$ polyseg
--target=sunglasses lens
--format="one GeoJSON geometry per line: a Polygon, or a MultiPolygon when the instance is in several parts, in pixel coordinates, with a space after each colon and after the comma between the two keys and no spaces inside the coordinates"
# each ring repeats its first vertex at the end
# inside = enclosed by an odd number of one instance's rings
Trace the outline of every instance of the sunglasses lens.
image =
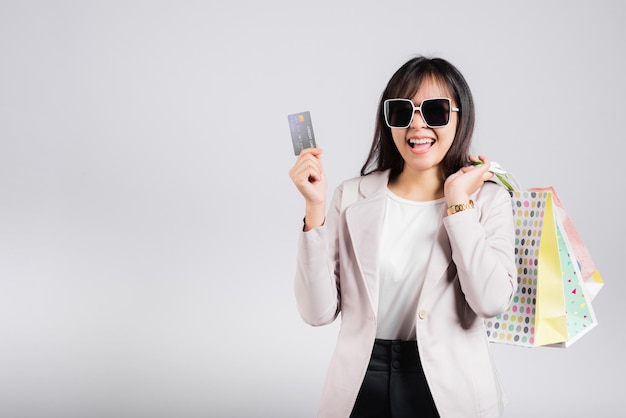
{"type": "Polygon", "coordinates": [[[430,99],[423,102],[421,106],[421,112],[424,119],[427,124],[432,127],[439,127],[447,125],[449,121],[450,111],[450,102],[446,99],[430,99]]]}
{"type": "Polygon", "coordinates": [[[387,124],[391,127],[398,127],[403,128],[409,125],[414,111],[412,103],[408,101],[404,100],[391,100],[386,102],[387,109],[386,110],[387,124]]]}

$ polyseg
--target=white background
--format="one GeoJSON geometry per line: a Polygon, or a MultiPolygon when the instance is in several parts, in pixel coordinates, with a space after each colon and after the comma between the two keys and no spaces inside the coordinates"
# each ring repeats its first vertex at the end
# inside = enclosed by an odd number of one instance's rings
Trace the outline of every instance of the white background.
{"type": "Polygon", "coordinates": [[[0,1],[0,417],[57,417],[237,417],[313,417],[339,324],[313,329],[299,320],[292,289],[295,249],[304,203],[286,174],[294,161],[286,114],[310,109],[331,189],[358,172],[370,147],[377,100],[392,72],[415,54],[443,56],[464,73],[475,95],[478,119],[473,149],[502,164],[526,186],[554,186],[586,242],[606,284],[594,303],[600,325],[569,349],[528,349],[494,344],[494,355],[511,402],[504,417],[611,417],[623,414],[624,322],[623,240],[626,234],[623,211],[624,99],[626,92],[624,50],[626,7],[621,1],[315,1],[0,1]]]}

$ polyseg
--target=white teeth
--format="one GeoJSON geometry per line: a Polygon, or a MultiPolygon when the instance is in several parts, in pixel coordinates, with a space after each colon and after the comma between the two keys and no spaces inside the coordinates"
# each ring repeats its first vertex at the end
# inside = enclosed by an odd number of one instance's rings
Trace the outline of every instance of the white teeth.
{"type": "Polygon", "coordinates": [[[417,139],[411,138],[409,141],[410,144],[426,144],[434,142],[431,140],[433,139],[417,139]]]}

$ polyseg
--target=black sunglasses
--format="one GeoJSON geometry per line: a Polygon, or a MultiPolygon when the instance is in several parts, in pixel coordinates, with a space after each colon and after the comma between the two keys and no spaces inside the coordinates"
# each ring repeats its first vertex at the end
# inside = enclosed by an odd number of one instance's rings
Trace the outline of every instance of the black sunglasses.
{"type": "Polygon", "coordinates": [[[410,127],[415,111],[419,110],[426,125],[431,128],[437,128],[446,126],[450,120],[450,116],[452,111],[458,112],[460,108],[452,107],[450,98],[432,98],[423,100],[420,106],[416,107],[410,99],[388,99],[384,101],[384,112],[386,124],[391,128],[405,128],[410,127]]]}

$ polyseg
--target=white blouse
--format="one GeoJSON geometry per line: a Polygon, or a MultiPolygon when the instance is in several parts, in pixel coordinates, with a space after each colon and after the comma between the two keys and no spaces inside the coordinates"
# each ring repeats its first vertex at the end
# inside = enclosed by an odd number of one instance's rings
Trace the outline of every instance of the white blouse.
{"type": "Polygon", "coordinates": [[[378,312],[377,338],[388,339],[416,340],[415,327],[417,306],[425,275],[425,271],[440,226],[446,209],[444,197],[434,201],[420,202],[404,199],[387,190],[388,194],[383,224],[380,251],[380,264],[379,278],[380,288],[378,312]]]}

